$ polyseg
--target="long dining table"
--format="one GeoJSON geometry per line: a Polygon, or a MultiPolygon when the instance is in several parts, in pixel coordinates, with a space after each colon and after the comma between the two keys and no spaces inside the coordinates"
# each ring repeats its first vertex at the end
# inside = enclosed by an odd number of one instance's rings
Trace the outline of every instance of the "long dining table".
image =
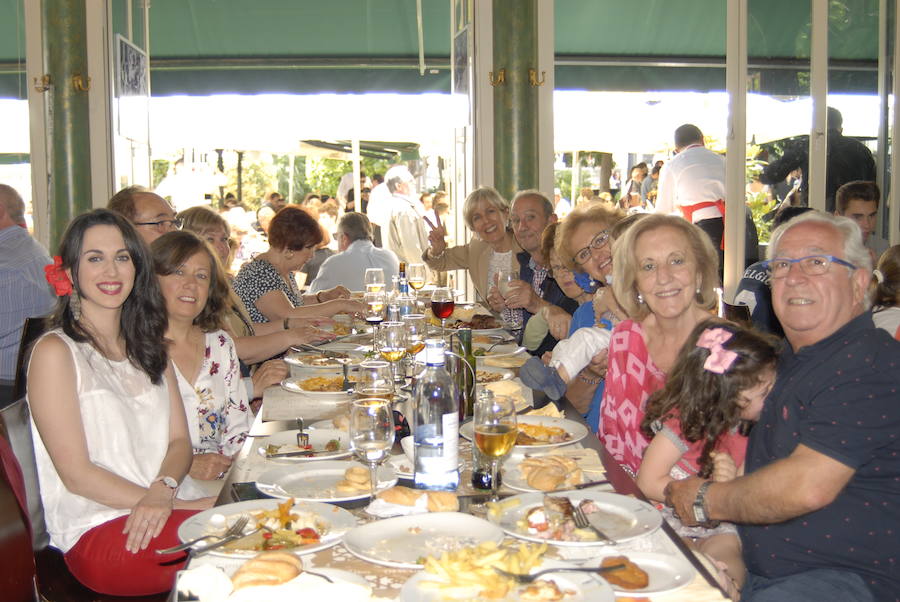
{"type": "MultiPolygon", "coordinates": [[[[216,506],[266,497],[255,488],[254,480],[270,465],[258,448],[265,447],[266,435],[297,428],[296,418],[302,418],[307,425],[316,421],[327,420],[347,411],[349,402],[335,403],[288,391],[276,386],[265,391],[262,405],[247,439],[226,479],[216,502],[216,506]]],[[[654,602],[718,601],[726,599],[707,566],[696,556],[666,522],[662,520],[662,528],[652,534],[615,546],[616,552],[655,552],[687,560],[697,571],[690,583],[675,591],[630,599],[654,602]]],[[[390,599],[398,598],[402,585],[417,571],[370,563],[353,555],[341,544],[303,556],[307,568],[323,567],[338,568],[364,577],[371,587],[373,595],[390,599]]],[[[635,482],[608,453],[594,434],[589,435],[571,446],[596,450],[605,471],[605,483],[600,489],[645,500],[635,482]]],[[[459,494],[484,493],[473,488],[470,482],[471,468],[471,443],[460,437],[460,456],[465,460],[460,480],[459,494]]],[[[578,552],[572,556],[572,548],[549,546],[548,555],[576,562],[589,560],[592,548],[577,548],[578,552]]],[[[234,568],[243,561],[212,555],[191,559],[189,568],[210,564],[228,570],[234,568]]],[[[365,513],[365,501],[339,504],[350,511],[361,525],[378,519],[365,513]]],[[[567,418],[585,424],[582,415],[564,398],[557,405],[567,418]]],[[[520,493],[502,486],[500,494],[520,493]]],[[[532,391],[523,389],[530,404],[532,391]]],[[[412,485],[401,478],[400,484],[412,485]]],[[[401,453],[399,444],[394,451],[401,453]]]]}

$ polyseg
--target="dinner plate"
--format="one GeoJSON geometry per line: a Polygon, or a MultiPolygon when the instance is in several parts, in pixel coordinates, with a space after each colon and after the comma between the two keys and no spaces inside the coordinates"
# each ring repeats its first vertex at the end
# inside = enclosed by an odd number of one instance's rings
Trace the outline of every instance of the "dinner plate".
{"type": "MultiPolygon", "coordinates": [[[[346,596],[350,585],[361,587],[370,592],[372,587],[362,576],[343,570],[326,567],[314,567],[313,571],[315,575],[305,571],[294,579],[279,585],[246,586],[228,596],[227,600],[237,602],[257,602],[261,600],[298,600],[322,595],[335,596],[339,600],[346,596]],[[330,579],[331,583],[316,575],[321,575],[330,579]]],[[[209,597],[211,592],[228,591],[232,586],[230,578],[238,569],[242,563],[231,564],[222,562],[214,566],[206,564],[194,569],[178,571],[176,578],[176,596],[174,602],[202,599],[220,600],[225,597],[209,597]],[[187,587],[196,587],[191,598],[186,591],[187,587]]],[[[360,590],[353,586],[349,591],[359,599],[360,590]]]]}
{"type": "MultiPolygon", "coordinates": [[[[512,370],[484,365],[476,367],[476,376],[478,372],[484,372],[501,376],[496,380],[488,381],[491,382],[497,382],[501,380],[510,380],[515,376],[512,370]]],[[[481,385],[490,383],[484,382],[480,380],[476,380],[477,384],[481,385]]]]}
{"type": "Polygon", "coordinates": [[[310,391],[303,388],[300,383],[307,378],[286,378],[281,383],[281,387],[285,390],[291,392],[310,396],[319,399],[339,401],[347,401],[353,393],[353,390],[333,392],[331,391],[326,392],[320,391],[310,391]]]}
{"type": "Polygon", "coordinates": [[[500,543],[504,537],[502,529],[480,518],[457,512],[437,512],[431,513],[396,517],[375,521],[353,529],[345,535],[343,542],[346,549],[356,556],[372,563],[393,567],[411,569],[420,569],[419,559],[430,555],[439,556],[444,552],[489,541],[500,543]]]}
{"type": "MultiPolygon", "coordinates": [[[[414,463],[407,457],[405,453],[398,454],[389,456],[387,462],[394,470],[396,474],[399,478],[403,478],[412,479],[414,476],[414,463]]],[[[465,467],[464,459],[460,456],[458,467],[461,474],[465,467]]]]}
{"type": "Polygon", "coordinates": [[[641,596],[649,594],[658,594],[670,592],[681,588],[692,582],[696,574],[696,570],[689,560],[680,553],[671,555],[658,553],[637,551],[624,553],[618,553],[611,551],[603,551],[598,559],[594,559],[586,564],[599,566],[604,558],[608,556],[625,556],[648,574],[649,582],[647,588],[635,589],[625,589],[613,584],[613,589],[618,593],[630,596],[641,596]]]}
{"type": "Polygon", "coordinates": [[[334,424],[333,419],[327,419],[314,422],[308,425],[307,430],[309,431],[322,429],[327,430],[338,430],[346,435],[347,435],[348,431],[343,429],[336,429],[334,424]]]}
{"type": "MultiPolygon", "coordinates": [[[[350,441],[348,432],[332,428],[328,429],[317,429],[304,431],[309,435],[309,443],[316,455],[312,456],[295,456],[276,458],[266,458],[272,462],[294,462],[330,460],[351,456],[352,452],[350,448],[350,441]],[[333,452],[324,452],[325,445],[332,440],[337,440],[340,445],[339,449],[333,452]]],[[[282,452],[293,451],[301,451],[297,444],[297,430],[291,430],[278,433],[268,437],[260,447],[265,451],[268,445],[285,446],[290,446],[290,449],[283,449],[282,452]]]]}
{"type": "MultiPolygon", "coordinates": [[[[338,482],[344,479],[345,470],[353,466],[361,466],[368,470],[363,464],[351,461],[326,460],[321,462],[307,463],[300,466],[280,466],[266,471],[257,478],[256,487],[265,494],[282,499],[293,497],[298,500],[339,502],[360,499],[369,497],[369,489],[361,490],[357,493],[347,493],[339,492],[334,488],[338,482]]],[[[395,472],[390,466],[383,465],[378,468],[376,493],[392,486],[398,481],[395,472]]]]}
{"type": "MultiPolygon", "coordinates": [[[[281,500],[271,499],[260,499],[229,504],[208,509],[192,516],[180,524],[177,533],[182,543],[208,534],[221,532],[240,515],[277,508],[281,500]]],[[[356,526],[357,520],[351,513],[344,509],[334,505],[315,502],[296,502],[292,508],[292,512],[305,512],[314,514],[327,522],[330,526],[328,531],[322,535],[318,543],[298,547],[289,551],[296,554],[306,554],[328,548],[338,543],[346,532],[356,526]]],[[[223,548],[216,548],[208,553],[215,555],[233,558],[251,558],[260,552],[256,551],[228,550],[223,548]]],[[[252,519],[244,531],[249,532],[256,528],[252,519]]],[[[201,550],[206,544],[200,542],[195,547],[201,550]]]]}
{"type": "MultiPolygon", "coordinates": [[[[530,486],[524,476],[519,472],[519,465],[526,457],[522,454],[517,453],[510,456],[504,461],[501,467],[502,477],[502,484],[513,490],[523,492],[533,492],[544,493],[542,491],[530,486]]],[[[589,475],[583,472],[582,477],[582,482],[596,480],[589,475]]],[[[557,491],[566,491],[571,490],[571,486],[557,489],[557,491]]],[[[596,476],[596,473],[589,474],[596,476]]]]}
{"type": "MultiPolygon", "coordinates": [[[[555,582],[561,590],[574,592],[564,598],[566,602],[579,602],[583,601],[600,602],[614,602],[615,598],[614,590],[607,582],[594,574],[574,573],[553,573],[545,575],[541,579],[555,582]]],[[[408,579],[400,590],[400,602],[438,602],[444,600],[471,600],[478,599],[479,590],[475,588],[460,588],[448,591],[421,585],[425,581],[444,581],[440,576],[420,571],[408,579]]],[[[549,568],[576,567],[574,563],[545,558],[532,572],[549,568]]],[[[517,600],[523,585],[509,593],[505,600],[517,600]]]]}
{"type": "MultiPolygon", "coordinates": [[[[310,363],[309,358],[323,355],[310,352],[299,352],[292,351],[284,356],[284,361],[293,366],[300,368],[318,371],[325,370],[330,370],[340,375],[343,365],[334,358],[322,358],[322,363],[310,363]]],[[[349,357],[349,362],[351,366],[357,366],[365,360],[364,356],[359,353],[348,353],[349,357]]]]}
{"type": "MultiPolygon", "coordinates": [[[[593,500],[600,508],[599,519],[596,524],[607,536],[619,543],[645,536],[657,530],[662,524],[662,515],[650,505],[633,497],[613,493],[591,490],[580,490],[552,495],[569,498],[574,505],[585,499],[593,500]]],[[[545,539],[529,533],[523,523],[526,515],[532,508],[543,505],[544,493],[523,493],[508,498],[501,503],[502,512],[499,516],[489,511],[488,519],[499,526],[508,534],[521,539],[537,542],[545,542],[560,546],[577,547],[604,545],[596,540],[584,541],[570,541],[555,539],[545,539]]]]}
{"type": "MultiPolygon", "coordinates": [[[[572,444],[579,441],[587,436],[588,430],[586,426],[578,422],[562,418],[520,415],[516,420],[521,424],[530,424],[562,428],[570,435],[570,439],[562,442],[533,445],[517,445],[513,448],[516,452],[523,453],[529,451],[547,449],[572,444]]],[[[471,441],[474,435],[474,421],[469,421],[459,427],[459,435],[471,441]]]]}

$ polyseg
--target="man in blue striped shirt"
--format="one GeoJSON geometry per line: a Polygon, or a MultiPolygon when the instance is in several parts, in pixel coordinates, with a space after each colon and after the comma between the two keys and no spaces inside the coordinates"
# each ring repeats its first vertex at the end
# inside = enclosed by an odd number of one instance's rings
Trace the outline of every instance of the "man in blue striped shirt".
{"type": "Polygon", "coordinates": [[[56,299],[45,278],[44,266],[52,262],[46,250],[30,236],[26,228],[24,214],[24,202],[16,190],[6,184],[0,184],[0,409],[11,403],[12,387],[15,376],[17,355],[24,321],[27,317],[41,316],[51,312],[56,299]]]}

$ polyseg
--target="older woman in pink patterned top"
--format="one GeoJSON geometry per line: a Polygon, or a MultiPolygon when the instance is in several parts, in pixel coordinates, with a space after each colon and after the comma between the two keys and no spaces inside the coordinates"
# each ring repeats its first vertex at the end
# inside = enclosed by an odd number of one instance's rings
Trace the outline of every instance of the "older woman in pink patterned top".
{"type": "Polygon", "coordinates": [[[688,336],[697,324],[708,317],[716,299],[714,289],[718,284],[718,257],[708,238],[700,229],[679,217],[652,214],[634,224],[615,245],[613,290],[621,306],[632,319],[621,322],[614,328],[609,349],[608,373],[601,409],[599,437],[609,452],[633,475],[637,473],[645,449],[649,443],[640,430],[647,398],[665,384],[666,376],[688,336]]]}

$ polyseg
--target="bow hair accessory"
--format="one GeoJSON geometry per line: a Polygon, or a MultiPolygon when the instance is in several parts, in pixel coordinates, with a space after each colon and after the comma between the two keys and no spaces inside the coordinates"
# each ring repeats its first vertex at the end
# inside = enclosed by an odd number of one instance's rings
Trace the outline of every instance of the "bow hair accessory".
{"type": "Polygon", "coordinates": [[[873,269],[873,275],[878,283],[880,284],[884,282],[884,275],[879,269],[875,269],[874,271],[873,269]]]}
{"type": "Polygon", "coordinates": [[[62,266],[62,258],[59,256],[54,256],[54,263],[44,266],[45,275],[48,282],[54,289],[57,296],[63,296],[71,294],[73,290],[72,284],[62,266]]]}
{"type": "Polygon", "coordinates": [[[705,361],[704,365],[704,369],[717,374],[724,374],[732,365],[739,355],[736,352],[725,349],[722,345],[733,337],[733,333],[723,328],[713,328],[704,330],[699,338],[696,345],[698,347],[709,349],[709,355],[705,361]]]}

